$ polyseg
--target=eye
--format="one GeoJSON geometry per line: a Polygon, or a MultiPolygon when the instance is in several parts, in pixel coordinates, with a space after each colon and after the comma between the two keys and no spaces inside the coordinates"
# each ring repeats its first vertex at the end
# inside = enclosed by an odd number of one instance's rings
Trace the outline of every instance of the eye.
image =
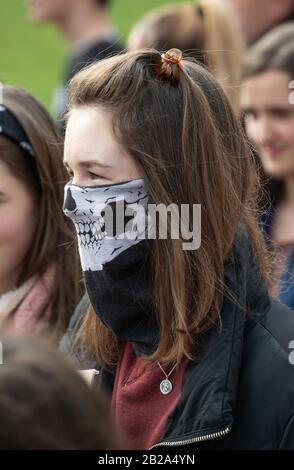
{"type": "Polygon", "coordinates": [[[94,172],[89,172],[89,176],[90,174],[91,179],[105,179],[103,176],[92,173],[94,172]]]}
{"type": "Polygon", "coordinates": [[[244,110],[244,115],[245,119],[251,118],[256,119],[257,117],[257,113],[252,109],[247,109],[249,110],[244,110]]]}

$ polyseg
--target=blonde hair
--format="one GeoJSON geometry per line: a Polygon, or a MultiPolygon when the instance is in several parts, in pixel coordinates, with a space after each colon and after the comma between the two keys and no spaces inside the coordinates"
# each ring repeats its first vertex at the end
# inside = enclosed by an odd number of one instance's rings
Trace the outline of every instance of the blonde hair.
{"type": "Polygon", "coordinates": [[[137,50],[145,48],[152,48],[163,51],[173,48],[180,48],[186,56],[195,58],[207,67],[223,87],[235,111],[239,113],[239,88],[242,74],[244,50],[244,40],[236,17],[230,7],[220,0],[200,0],[197,4],[192,2],[161,7],[148,14],[135,25],[129,36],[128,45],[130,50],[137,50]]]}

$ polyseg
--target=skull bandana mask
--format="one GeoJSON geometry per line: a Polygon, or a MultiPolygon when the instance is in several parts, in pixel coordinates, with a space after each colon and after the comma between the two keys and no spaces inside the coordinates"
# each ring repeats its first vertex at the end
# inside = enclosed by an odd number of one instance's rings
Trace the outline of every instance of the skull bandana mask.
{"type": "Polygon", "coordinates": [[[149,266],[151,244],[147,236],[147,218],[148,196],[144,187],[144,180],[138,179],[122,183],[102,186],[81,187],[68,183],[65,187],[64,212],[74,223],[77,232],[80,258],[85,280],[86,288],[92,305],[96,313],[104,324],[115,333],[119,340],[132,342],[138,354],[147,354],[155,348],[159,338],[159,332],[153,306],[150,281],[149,266]]]}

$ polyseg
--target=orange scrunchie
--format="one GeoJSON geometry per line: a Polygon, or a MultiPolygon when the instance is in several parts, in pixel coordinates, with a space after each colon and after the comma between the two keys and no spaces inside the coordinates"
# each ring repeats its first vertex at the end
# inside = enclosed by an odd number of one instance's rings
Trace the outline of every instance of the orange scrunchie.
{"type": "Polygon", "coordinates": [[[160,76],[164,76],[165,78],[174,80],[174,81],[178,82],[180,78],[180,69],[182,68],[181,64],[182,58],[182,51],[178,49],[174,48],[161,55],[161,60],[162,64],[159,73],[160,76]]]}

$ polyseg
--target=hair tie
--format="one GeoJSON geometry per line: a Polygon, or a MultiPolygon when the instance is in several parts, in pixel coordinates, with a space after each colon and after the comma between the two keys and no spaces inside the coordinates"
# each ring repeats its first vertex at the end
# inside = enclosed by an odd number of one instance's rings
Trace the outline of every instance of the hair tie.
{"type": "Polygon", "coordinates": [[[161,67],[159,71],[159,75],[176,82],[179,82],[180,76],[180,70],[182,67],[182,51],[176,48],[174,48],[169,50],[161,55],[161,67]]]}

